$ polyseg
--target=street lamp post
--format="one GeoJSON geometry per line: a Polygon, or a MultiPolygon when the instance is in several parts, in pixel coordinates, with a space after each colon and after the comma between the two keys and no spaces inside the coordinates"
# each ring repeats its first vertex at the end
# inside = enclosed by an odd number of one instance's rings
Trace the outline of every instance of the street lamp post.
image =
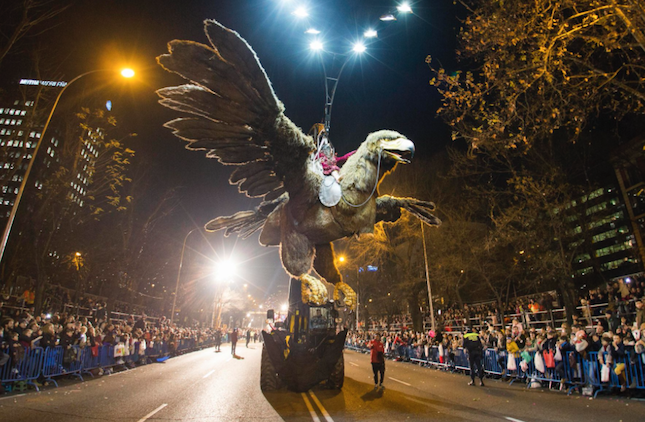
{"type": "Polygon", "coordinates": [[[186,243],[188,238],[190,234],[199,229],[195,228],[188,232],[184,239],[181,252],[177,278],[175,290],[174,295],[172,308],[170,321],[173,322],[175,314],[176,302],[178,293],[178,289],[180,281],[180,276],[182,267],[186,243]]]}
{"type": "MultiPolygon", "coordinates": [[[[68,87],[81,78],[90,74],[101,72],[110,72],[113,70],[105,69],[99,69],[86,72],[74,78],[63,87],[59,93],[49,114],[33,153],[26,170],[9,217],[5,227],[3,235],[0,244],[0,262],[2,261],[8,240],[17,211],[32,169],[35,162],[37,154],[45,137],[46,132],[61,97],[68,87]]],[[[130,69],[125,69],[120,73],[125,77],[133,77],[135,72],[130,69]]]]}
{"type": "Polygon", "coordinates": [[[425,238],[424,227],[424,222],[420,221],[421,226],[422,238],[424,253],[425,270],[427,286],[428,293],[429,307],[431,319],[431,328],[434,332],[436,327],[434,312],[432,293],[430,281],[429,276],[427,253],[425,238]]]}

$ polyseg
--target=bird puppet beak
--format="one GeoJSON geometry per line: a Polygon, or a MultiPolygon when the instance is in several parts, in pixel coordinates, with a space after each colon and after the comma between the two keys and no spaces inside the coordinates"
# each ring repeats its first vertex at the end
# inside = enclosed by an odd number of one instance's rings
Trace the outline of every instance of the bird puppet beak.
{"type": "Polygon", "coordinates": [[[405,138],[399,138],[392,140],[381,140],[380,145],[384,153],[398,162],[409,163],[415,152],[415,147],[413,142],[405,138]]]}

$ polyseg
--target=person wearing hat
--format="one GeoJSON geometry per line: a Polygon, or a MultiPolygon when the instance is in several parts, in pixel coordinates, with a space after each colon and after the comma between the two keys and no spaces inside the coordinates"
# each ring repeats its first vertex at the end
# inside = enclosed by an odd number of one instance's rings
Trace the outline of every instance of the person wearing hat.
{"type": "Polygon", "coordinates": [[[469,327],[468,332],[464,334],[463,344],[463,348],[468,351],[471,381],[469,385],[475,385],[475,376],[476,372],[480,380],[480,386],[484,386],[483,378],[484,376],[484,372],[482,362],[483,349],[481,341],[476,331],[471,327],[469,327]]]}

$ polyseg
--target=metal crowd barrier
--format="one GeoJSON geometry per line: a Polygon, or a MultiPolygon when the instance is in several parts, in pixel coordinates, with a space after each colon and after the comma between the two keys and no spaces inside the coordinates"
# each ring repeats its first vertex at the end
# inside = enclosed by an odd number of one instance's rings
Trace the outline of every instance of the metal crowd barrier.
{"type": "MultiPolygon", "coordinates": [[[[35,348],[25,351],[24,357],[18,362],[14,362],[11,358],[2,366],[0,366],[0,382],[5,383],[11,383],[24,382],[28,385],[32,385],[39,392],[38,385],[34,382],[39,376],[43,365],[44,353],[43,348],[35,348]]],[[[7,348],[2,350],[5,354],[9,355],[9,349],[7,348]]]]}
{"type": "MultiPolygon", "coordinates": [[[[551,388],[554,383],[566,388],[568,395],[576,388],[582,391],[583,387],[593,387],[595,398],[599,392],[621,388],[620,377],[615,372],[616,364],[624,364],[625,384],[627,388],[636,389],[645,389],[645,353],[641,354],[626,353],[626,357],[611,365],[610,378],[608,382],[601,382],[601,366],[598,360],[598,352],[588,352],[586,359],[576,352],[565,352],[561,361],[555,361],[555,366],[551,368],[544,366],[543,372],[537,369],[535,363],[535,356],[537,352],[529,352],[530,360],[522,364],[524,360],[519,353],[510,356],[515,360],[515,370],[508,370],[509,352],[485,348],[483,358],[484,373],[495,376],[501,376],[510,379],[510,384],[517,382],[524,382],[528,388],[538,385],[542,388],[542,383],[548,383],[551,388]]],[[[469,363],[467,355],[462,348],[444,351],[443,356],[438,346],[419,348],[409,347],[403,348],[393,348],[397,353],[392,357],[405,359],[424,366],[432,366],[446,369],[470,371],[469,363]]],[[[362,353],[370,353],[366,346],[348,343],[345,348],[362,353]]]]}
{"type": "Polygon", "coordinates": [[[78,377],[82,382],[83,380],[81,373],[82,369],[81,349],[77,346],[72,346],[67,350],[60,346],[57,346],[53,348],[47,348],[45,351],[44,362],[42,368],[42,374],[47,382],[48,381],[54,383],[58,388],[58,385],[54,378],[63,375],[72,375],[78,377]]]}
{"type": "MultiPolygon", "coordinates": [[[[148,358],[168,357],[168,345],[162,342],[157,342],[151,347],[147,347],[144,351],[141,343],[135,342],[134,347],[123,355],[115,358],[113,345],[103,345],[96,348],[71,346],[72,352],[65,352],[64,348],[60,346],[43,349],[39,347],[25,350],[24,356],[17,362],[12,359],[8,348],[1,350],[10,357],[8,361],[0,367],[0,384],[13,384],[22,383],[33,386],[39,392],[37,380],[40,378],[53,383],[58,388],[58,384],[54,378],[66,375],[72,375],[83,381],[82,374],[89,374],[93,377],[92,370],[99,369],[107,369],[120,365],[124,366],[147,363],[148,358]]],[[[196,339],[183,339],[180,343],[182,351],[196,350],[196,339]]],[[[202,347],[214,343],[210,340],[203,343],[202,347]]]]}

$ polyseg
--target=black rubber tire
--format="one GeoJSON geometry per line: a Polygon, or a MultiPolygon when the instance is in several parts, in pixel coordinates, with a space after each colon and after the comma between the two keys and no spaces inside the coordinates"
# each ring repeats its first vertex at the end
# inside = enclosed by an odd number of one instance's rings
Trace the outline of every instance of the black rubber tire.
{"type": "Polygon", "coordinates": [[[344,382],[344,356],[342,353],[335,365],[329,378],[329,382],[330,386],[338,389],[342,389],[344,382]]]}
{"type": "Polygon", "coordinates": [[[284,386],[277,374],[274,366],[270,358],[265,345],[263,344],[261,359],[261,377],[260,382],[262,391],[273,391],[281,389],[284,386]]]}

